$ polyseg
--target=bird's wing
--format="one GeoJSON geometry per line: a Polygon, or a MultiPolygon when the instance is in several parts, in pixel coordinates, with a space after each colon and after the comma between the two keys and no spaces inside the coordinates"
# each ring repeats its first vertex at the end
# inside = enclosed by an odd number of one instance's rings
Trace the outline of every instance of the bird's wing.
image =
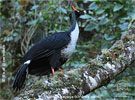
{"type": "Polygon", "coordinates": [[[46,49],[48,50],[42,50],[37,53],[35,54],[37,55],[33,55],[32,60],[36,60],[40,59],[51,56],[55,51],[56,50],[52,50],[46,49]]]}
{"type": "Polygon", "coordinates": [[[29,50],[28,51],[24,57],[23,62],[27,61],[28,60],[34,60],[41,59],[47,57],[48,57],[54,54],[55,51],[62,48],[68,44],[69,42],[69,37],[65,34],[61,32],[61,33],[50,36],[45,39],[40,41],[37,43],[29,50]]]}

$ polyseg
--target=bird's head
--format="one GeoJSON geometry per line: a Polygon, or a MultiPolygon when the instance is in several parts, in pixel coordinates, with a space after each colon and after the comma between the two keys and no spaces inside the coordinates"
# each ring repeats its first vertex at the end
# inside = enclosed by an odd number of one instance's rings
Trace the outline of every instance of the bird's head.
{"type": "Polygon", "coordinates": [[[81,16],[80,15],[86,14],[86,11],[84,10],[77,10],[73,5],[72,8],[74,11],[73,13],[75,13],[76,20],[77,19],[81,16]]]}

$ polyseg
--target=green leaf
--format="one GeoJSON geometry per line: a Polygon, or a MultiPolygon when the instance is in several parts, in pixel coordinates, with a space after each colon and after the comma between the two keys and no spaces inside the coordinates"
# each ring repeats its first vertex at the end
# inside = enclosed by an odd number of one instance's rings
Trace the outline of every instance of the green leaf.
{"type": "Polygon", "coordinates": [[[29,25],[36,24],[38,20],[36,19],[36,20],[29,21],[29,22],[25,24],[29,25]]]}
{"type": "Polygon", "coordinates": [[[129,16],[134,19],[135,19],[135,11],[131,12],[126,12],[128,13],[128,17],[129,16]]]}
{"type": "Polygon", "coordinates": [[[42,18],[41,16],[39,19],[40,22],[43,22],[44,20],[43,16],[42,18]]]}
{"type": "Polygon", "coordinates": [[[36,5],[32,6],[31,10],[37,9],[39,6],[40,5],[36,5]]]}
{"type": "Polygon", "coordinates": [[[84,4],[85,3],[89,2],[89,0],[83,0],[84,4]]]}
{"type": "Polygon", "coordinates": [[[90,4],[89,7],[90,10],[96,10],[98,7],[96,3],[94,2],[90,4]]]}
{"type": "Polygon", "coordinates": [[[62,12],[66,14],[67,14],[67,10],[63,8],[57,8],[56,11],[58,12],[62,12]]]}
{"type": "Polygon", "coordinates": [[[91,19],[92,21],[96,21],[97,19],[95,17],[85,14],[86,15],[81,15],[80,18],[83,19],[91,19]]]}
{"type": "Polygon", "coordinates": [[[119,4],[116,4],[114,7],[113,12],[116,12],[123,8],[123,5],[119,4]]]}
{"type": "Polygon", "coordinates": [[[13,37],[11,36],[9,37],[7,37],[3,40],[6,41],[8,42],[13,40],[13,37]]]}
{"type": "Polygon", "coordinates": [[[65,20],[69,20],[69,17],[65,16],[64,18],[65,20]]]}
{"type": "Polygon", "coordinates": [[[96,21],[97,20],[96,17],[90,16],[90,18],[92,21],[96,21]]]}
{"type": "Polygon", "coordinates": [[[108,21],[108,18],[105,18],[101,19],[102,20],[98,23],[101,25],[106,25],[104,24],[108,23],[109,19],[108,21]]]}
{"type": "Polygon", "coordinates": [[[101,49],[110,48],[112,45],[110,41],[104,41],[101,47],[101,49]]]}
{"type": "Polygon", "coordinates": [[[89,15],[85,14],[86,15],[81,15],[80,18],[83,19],[87,19],[91,18],[89,15]]]}
{"type": "Polygon", "coordinates": [[[102,9],[100,9],[96,11],[96,14],[101,14],[105,11],[102,9]]]}
{"type": "Polygon", "coordinates": [[[118,25],[121,30],[123,31],[128,29],[128,27],[129,23],[127,22],[124,23],[119,25],[118,25]]]}
{"type": "Polygon", "coordinates": [[[98,26],[94,23],[91,23],[87,25],[84,30],[87,31],[91,31],[97,27],[98,26]]]}
{"type": "Polygon", "coordinates": [[[104,38],[107,40],[112,40],[116,37],[114,36],[109,36],[108,34],[104,34],[104,38]]]}
{"type": "Polygon", "coordinates": [[[107,15],[105,15],[98,17],[98,20],[100,20],[104,19],[107,15]]]}
{"type": "Polygon", "coordinates": [[[93,11],[90,11],[89,9],[88,14],[89,14],[93,15],[93,11]]]}
{"type": "Polygon", "coordinates": [[[129,16],[126,17],[124,17],[119,19],[120,23],[123,23],[131,19],[130,18],[129,16]]]}
{"type": "Polygon", "coordinates": [[[14,36],[18,36],[18,34],[16,33],[11,34],[14,36]]]}

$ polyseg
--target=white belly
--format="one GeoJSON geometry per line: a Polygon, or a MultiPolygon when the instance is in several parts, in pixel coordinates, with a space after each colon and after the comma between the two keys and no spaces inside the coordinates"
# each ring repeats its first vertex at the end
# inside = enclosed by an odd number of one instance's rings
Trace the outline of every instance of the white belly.
{"type": "Polygon", "coordinates": [[[71,33],[71,34],[70,38],[71,36],[71,40],[70,43],[67,45],[68,46],[61,51],[62,56],[66,57],[64,58],[69,58],[72,54],[75,49],[77,40],[78,40],[79,32],[79,28],[77,22],[75,28],[71,33]]]}

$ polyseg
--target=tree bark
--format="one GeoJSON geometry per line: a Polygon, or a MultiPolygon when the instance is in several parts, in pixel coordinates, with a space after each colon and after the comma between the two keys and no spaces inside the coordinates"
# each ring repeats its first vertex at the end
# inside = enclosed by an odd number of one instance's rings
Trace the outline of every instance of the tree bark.
{"type": "Polygon", "coordinates": [[[135,32],[131,30],[129,31],[132,31],[127,33],[122,39],[118,41],[109,49],[105,49],[103,50],[101,55],[98,56],[94,59],[87,63],[87,64],[76,69],[63,74],[64,73],[56,73],[54,77],[48,80],[44,78],[45,79],[36,80],[39,81],[35,83],[30,87],[26,87],[25,90],[26,91],[22,90],[21,94],[14,98],[14,100],[20,100],[28,98],[35,98],[33,99],[39,98],[42,100],[50,99],[54,99],[55,98],[59,100],[60,99],[67,99],[72,98],[77,99],[85,95],[102,86],[104,86],[106,85],[113,79],[118,75],[121,73],[130,65],[135,61],[135,32]]]}

